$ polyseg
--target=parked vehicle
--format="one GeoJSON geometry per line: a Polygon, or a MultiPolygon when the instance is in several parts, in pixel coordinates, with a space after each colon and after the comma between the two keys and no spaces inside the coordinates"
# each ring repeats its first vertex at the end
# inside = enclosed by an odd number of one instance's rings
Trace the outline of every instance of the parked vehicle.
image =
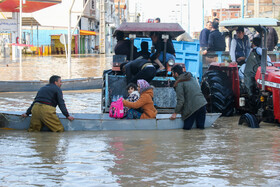
{"type": "Polygon", "coordinates": [[[210,63],[208,69],[203,76],[202,85],[202,90],[208,102],[207,108],[208,112],[220,112],[225,116],[233,115],[234,111],[238,111],[243,114],[240,118],[239,124],[246,123],[253,128],[259,127],[259,121],[276,122],[274,121],[280,122],[280,73],[278,63],[274,62],[279,59],[279,52],[267,52],[267,44],[266,40],[267,34],[267,26],[275,27],[280,25],[279,21],[275,19],[265,18],[244,18],[242,19],[238,19],[223,21],[219,25],[228,28],[229,34],[229,42],[232,35],[232,31],[236,30],[238,26],[249,27],[253,28],[260,33],[260,36],[262,40],[262,44],[261,67],[258,68],[255,76],[256,86],[252,95],[249,96],[245,88],[244,82],[241,81],[238,74],[238,66],[227,62],[228,59],[227,52],[223,53],[219,52],[213,54],[218,56],[219,61],[210,63]],[[267,67],[267,53],[271,58],[275,66],[267,67]]]}

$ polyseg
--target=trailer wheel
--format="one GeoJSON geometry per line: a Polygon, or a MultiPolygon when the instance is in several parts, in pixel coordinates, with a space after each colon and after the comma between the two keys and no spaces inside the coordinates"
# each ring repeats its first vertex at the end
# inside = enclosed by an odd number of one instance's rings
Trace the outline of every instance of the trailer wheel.
{"type": "Polygon", "coordinates": [[[231,87],[231,83],[226,73],[221,71],[211,70],[206,72],[203,76],[201,86],[202,93],[203,93],[208,103],[207,106],[207,111],[211,113],[222,113],[223,116],[230,116],[233,114],[234,110],[234,98],[233,93],[231,87]]]}
{"type": "Polygon", "coordinates": [[[259,122],[255,115],[247,113],[245,114],[244,114],[240,117],[239,122],[238,124],[240,125],[244,124],[244,123],[248,125],[248,127],[255,128],[259,128],[260,126],[259,127],[259,122]]]}

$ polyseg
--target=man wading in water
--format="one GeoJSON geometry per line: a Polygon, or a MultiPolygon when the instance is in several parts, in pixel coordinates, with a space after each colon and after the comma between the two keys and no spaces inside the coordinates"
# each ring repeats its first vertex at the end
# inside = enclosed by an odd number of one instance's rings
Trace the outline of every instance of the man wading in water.
{"type": "Polygon", "coordinates": [[[28,130],[30,132],[36,132],[41,130],[43,124],[47,126],[51,131],[56,132],[60,132],[64,131],[64,128],[56,114],[56,106],[58,105],[61,111],[66,118],[71,121],[74,120],[74,117],[70,116],[67,110],[65,105],[61,88],[60,88],[62,84],[61,79],[61,77],[56,75],[52,75],[49,80],[49,84],[46,85],[39,89],[39,90],[33,102],[26,112],[26,113],[22,114],[22,117],[26,117],[30,114],[32,113],[30,124],[30,126],[28,130]]]}

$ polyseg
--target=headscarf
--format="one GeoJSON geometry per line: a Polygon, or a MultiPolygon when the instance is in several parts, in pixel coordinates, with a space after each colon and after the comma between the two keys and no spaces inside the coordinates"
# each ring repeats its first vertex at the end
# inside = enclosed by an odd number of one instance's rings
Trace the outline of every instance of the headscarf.
{"type": "Polygon", "coordinates": [[[137,81],[137,85],[139,85],[140,89],[140,94],[144,91],[145,91],[150,88],[151,88],[150,84],[145,80],[144,79],[140,79],[138,80],[137,81]]]}

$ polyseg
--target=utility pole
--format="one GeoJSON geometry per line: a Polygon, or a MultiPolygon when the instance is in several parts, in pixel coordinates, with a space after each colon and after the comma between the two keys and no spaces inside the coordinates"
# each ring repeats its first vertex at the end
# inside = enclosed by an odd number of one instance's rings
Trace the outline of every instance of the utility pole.
{"type": "MultiPolygon", "coordinates": [[[[72,0],[72,2],[68,12],[68,37],[67,42],[68,40],[67,44],[68,42],[68,53],[66,49],[65,51],[68,65],[68,74],[70,79],[71,60],[71,43],[72,39],[71,30],[71,13],[73,6],[75,2],[75,0],[72,0]]],[[[65,42],[66,44],[66,41],[65,42]]]]}
{"type": "Polygon", "coordinates": [[[99,24],[100,22],[99,27],[99,52],[100,54],[104,54],[105,52],[105,29],[106,25],[105,20],[105,0],[100,0],[100,17],[99,24]]]}
{"type": "Polygon", "coordinates": [[[182,9],[183,5],[183,0],[181,0],[181,4],[180,8],[181,6],[180,15],[180,20],[182,26],[183,24],[182,17],[182,13],[183,7],[182,9]]]}
{"type": "Polygon", "coordinates": [[[188,32],[190,35],[190,0],[188,0],[188,32]]]}
{"type": "Polygon", "coordinates": [[[134,22],[137,22],[137,3],[135,1],[135,11],[134,22]]]}
{"type": "Polygon", "coordinates": [[[275,18],[275,5],[274,0],[272,0],[272,8],[273,14],[273,18],[275,18]]]}
{"type": "Polygon", "coordinates": [[[244,0],[242,0],[241,9],[241,17],[244,18],[244,0]]]}
{"type": "Polygon", "coordinates": [[[259,17],[259,0],[254,0],[254,17],[257,18],[259,17]]]}
{"type": "Polygon", "coordinates": [[[205,20],[204,15],[204,0],[202,0],[202,20],[203,18],[202,26],[202,30],[204,28],[204,24],[205,20]]]}
{"type": "MultiPolygon", "coordinates": [[[[20,0],[20,26],[18,27],[20,27],[19,31],[20,29],[19,36],[19,44],[22,44],[22,6],[23,2],[24,1],[20,0]]],[[[20,64],[22,64],[22,46],[19,46],[19,50],[20,64]]]]}
{"type": "Polygon", "coordinates": [[[117,13],[118,19],[117,18],[118,23],[118,27],[120,24],[120,1],[118,1],[118,15],[117,13]]]}
{"type": "Polygon", "coordinates": [[[221,0],[220,5],[220,18],[219,18],[221,22],[222,20],[222,0],[221,0]]]}

